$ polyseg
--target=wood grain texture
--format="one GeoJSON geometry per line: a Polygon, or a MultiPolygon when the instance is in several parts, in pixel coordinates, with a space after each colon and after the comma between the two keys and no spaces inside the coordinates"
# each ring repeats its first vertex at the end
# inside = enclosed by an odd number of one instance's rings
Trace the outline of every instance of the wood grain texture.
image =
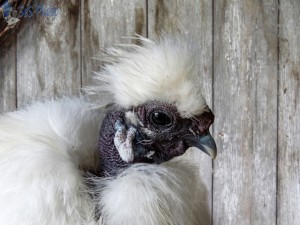
{"type": "Polygon", "coordinates": [[[16,49],[15,42],[14,42],[10,44],[9,45],[5,44],[1,46],[0,53],[0,113],[15,110],[16,106],[16,87],[15,89],[16,83],[16,49]]]}
{"type": "MultiPolygon", "coordinates": [[[[212,1],[208,0],[192,0],[188,1],[178,0],[148,0],[148,33],[150,38],[154,39],[161,35],[162,32],[171,33],[184,33],[194,38],[196,37],[200,44],[201,48],[201,58],[197,59],[199,68],[202,73],[198,75],[201,76],[203,83],[201,85],[203,89],[203,93],[209,106],[212,107],[212,1]]],[[[191,150],[184,156],[200,165],[199,174],[199,188],[197,198],[194,200],[199,202],[199,207],[197,210],[201,221],[201,225],[207,225],[211,224],[211,220],[212,206],[211,202],[212,196],[212,164],[211,160],[208,156],[196,149],[191,150]]]]}
{"type": "Polygon", "coordinates": [[[228,225],[239,224],[248,225],[252,224],[259,225],[276,224],[276,172],[277,140],[277,39],[278,30],[277,25],[278,6],[276,1],[258,0],[248,1],[223,0],[215,2],[214,17],[214,104],[216,119],[214,134],[219,150],[219,155],[215,161],[214,167],[213,218],[214,225],[228,225]]]}
{"type": "Polygon", "coordinates": [[[135,33],[145,36],[147,27],[146,26],[147,21],[146,4],[146,0],[128,0],[125,5],[123,1],[116,1],[106,0],[96,1],[82,0],[82,62],[82,82],[83,86],[90,84],[93,72],[98,71],[101,65],[101,61],[92,58],[100,58],[102,53],[103,48],[110,47],[114,44],[121,43],[128,43],[133,42],[136,40],[126,39],[121,39],[125,37],[133,37],[135,33]]]}
{"type": "Polygon", "coordinates": [[[300,1],[294,0],[292,1],[280,1],[279,36],[280,43],[279,48],[279,132],[278,177],[278,225],[300,225],[300,140],[299,136],[300,132],[300,16],[300,1]]]}
{"type": "Polygon", "coordinates": [[[18,34],[17,55],[17,78],[18,100],[18,106],[21,107],[33,101],[56,96],[69,95],[78,95],[80,91],[80,3],[77,1],[66,1],[50,0],[48,1],[37,1],[33,4],[34,10],[38,4],[42,4],[46,8],[51,8],[55,7],[59,10],[56,16],[47,17],[42,15],[36,15],[31,18],[27,18],[27,22],[18,34]]]}

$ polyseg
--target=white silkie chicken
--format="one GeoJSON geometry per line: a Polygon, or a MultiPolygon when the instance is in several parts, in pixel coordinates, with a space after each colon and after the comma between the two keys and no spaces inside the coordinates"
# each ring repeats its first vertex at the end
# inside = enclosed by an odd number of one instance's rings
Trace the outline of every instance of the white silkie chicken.
{"type": "Polygon", "coordinates": [[[37,103],[25,109],[0,115],[0,225],[94,225],[98,224],[113,225],[194,225],[199,224],[193,198],[193,191],[197,177],[193,166],[182,160],[170,159],[182,155],[189,147],[194,146],[214,157],[216,153],[216,146],[208,130],[214,118],[201,93],[200,72],[195,62],[199,57],[199,49],[195,43],[183,38],[164,37],[156,43],[140,37],[143,47],[135,45],[108,50],[106,59],[108,62],[96,77],[95,85],[87,88],[89,92],[100,96],[103,91],[110,93],[114,99],[103,121],[98,111],[91,108],[91,104],[84,98],[65,98],[37,103]]]}

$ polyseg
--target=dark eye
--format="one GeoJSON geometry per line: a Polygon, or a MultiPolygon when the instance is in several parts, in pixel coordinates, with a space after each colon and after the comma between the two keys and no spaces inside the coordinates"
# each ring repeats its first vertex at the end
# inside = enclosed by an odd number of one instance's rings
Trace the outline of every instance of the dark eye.
{"type": "Polygon", "coordinates": [[[172,121],[170,117],[170,116],[165,113],[161,112],[153,112],[151,115],[151,120],[154,124],[164,126],[170,125],[172,121]]]}

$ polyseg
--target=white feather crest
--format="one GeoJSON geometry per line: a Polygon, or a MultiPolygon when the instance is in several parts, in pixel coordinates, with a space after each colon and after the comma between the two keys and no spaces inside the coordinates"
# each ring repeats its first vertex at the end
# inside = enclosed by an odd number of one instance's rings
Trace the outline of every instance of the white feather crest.
{"type": "Polygon", "coordinates": [[[94,95],[98,95],[104,92],[111,94],[115,103],[123,107],[128,108],[153,100],[157,100],[175,104],[182,116],[187,117],[200,114],[206,110],[206,103],[202,93],[202,87],[199,74],[202,73],[197,65],[197,59],[200,59],[201,50],[196,42],[183,35],[174,37],[166,35],[156,42],[139,36],[138,39],[142,43],[143,47],[133,44],[117,46],[106,50],[106,56],[104,61],[108,62],[104,66],[100,72],[95,73],[95,85],[84,88],[88,93],[94,95]]]}

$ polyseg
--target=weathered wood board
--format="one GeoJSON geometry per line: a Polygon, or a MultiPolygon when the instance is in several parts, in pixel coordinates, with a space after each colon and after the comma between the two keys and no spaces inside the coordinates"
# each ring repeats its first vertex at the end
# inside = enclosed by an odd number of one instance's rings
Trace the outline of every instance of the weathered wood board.
{"type": "Polygon", "coordinates": [[[277,112],[277,31],[277,15],[278,10],[277,1],[228,1],[215,1],[214,16],[214,105],[216,120],[214,133],[219,149],[219,154],[214,164],[213,221],[215,225],[251,224],[260,225],[276,224],[276,182],[277,112]]]}
{"type": "Polygon", "coordinates": [[[279,123],[278,138],[279,136],[278,171],[278,225],[296,225],[300,224],[300,15],[300,1],[280,1],[279,28],[279,84],[279,123]]]}
{"type": "MultiPolygon", "coordinates": [[[[55,7],[59,10],[56,16],[47,17],[41,15],[26,19],[26,24],[23,26],[18,34],[17,43],[17,102],[18,107],[22,107],[30,103],[35,100],[47,99],[54,96],[73,95],[78,95],[80,91],[80,3],[77,1],[64,1],[53,0],[44,2],[43,6],[46,8],[51,8],[55,7]]],[[[37,1],[32,5],[36,8],[36,4],[40,4],[45,1],[37,1]]]]}
{"type": "Polygon", "coordinates": [[[15,110],[16,106],[16,54],[16,50],[15,41],[8,46],[8,45],[3,46],[0,50],[0,113],[3,112],[15,110]],[[9,49],[8,52],[4,50],[9,49]]]}

